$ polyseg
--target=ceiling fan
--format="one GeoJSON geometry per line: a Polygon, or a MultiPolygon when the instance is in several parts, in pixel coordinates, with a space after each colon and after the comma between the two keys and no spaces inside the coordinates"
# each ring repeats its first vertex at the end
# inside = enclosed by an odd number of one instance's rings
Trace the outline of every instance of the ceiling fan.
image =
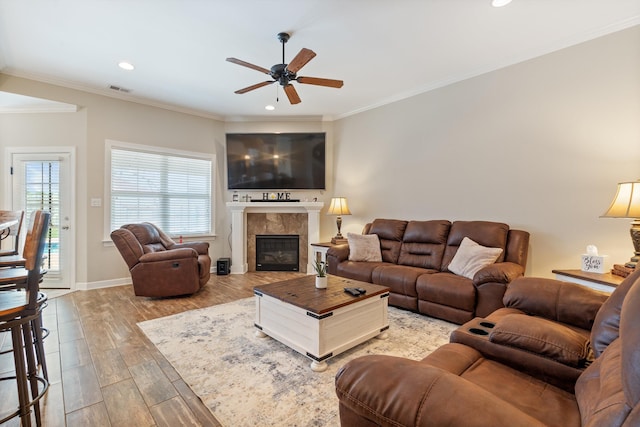
{"type": "Polygon", "coordinates": [[[277,82],[282,86],[291,104],[299,104],[301,100],[295,88],[291,83],[293,81],[304,84],[309,84],[337,88],[343,87],[343,81],[330,79],[311,77],[297,76],[297,72],[312,59],[317,55],[311,49],[302,48],[289,64],[285,64],[285,45],[291,36],[287,33],[281,32],[277,36],[282,44],[282,63],[274,65],[269,69],[264,68],[235,58],[226,58],[226,61],[253,69],[268,75],[274,80],[261,82],[236,91],[235,94],[243,94],[267,85],[277,82]]]}

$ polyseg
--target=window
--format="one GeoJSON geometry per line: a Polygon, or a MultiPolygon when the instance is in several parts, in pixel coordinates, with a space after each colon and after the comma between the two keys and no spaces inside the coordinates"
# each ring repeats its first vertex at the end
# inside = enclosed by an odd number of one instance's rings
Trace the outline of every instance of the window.
{"type": "Polygon", "coordinates": [[[110,215],[109,232],[127,223],[152,222],[168,234],[174,236],[197,236],[213,234],[213,213],[212,179],[215,165],[214,156],[200,153],[195,153],[107,141],[107,157],[110,162],[110,215]]]}

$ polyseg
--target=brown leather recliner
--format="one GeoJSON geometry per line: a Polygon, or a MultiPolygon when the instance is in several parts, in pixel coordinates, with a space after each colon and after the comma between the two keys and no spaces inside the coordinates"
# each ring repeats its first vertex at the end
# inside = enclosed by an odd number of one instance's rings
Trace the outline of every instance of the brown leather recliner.
{"type": "Polygon", "coordinates": [[[624,297],[611,298],[596,317],[591,333],[591,338],[597,357],[579,376],[572,393],[504,364],[483,357],[481,353],[471,347],[457,343],[445,344],[421,361],[417,361],[388,356],[363,356],[348,363],[336,374],[336,391],[339,399],[340,417],[343,426],[438,426],[493,427],[499,426],[628,427],[640,426],[640,336],[637,332],[637,326],[640,322],[640,278],[637,274],[624,297]]]}
{"type": "Polygon", "coordinates": [[[182,295],[195,293],[207,283],[210,277],[211,258],[208,253],[209,243],[205,242],[191,242],[178,244],[153,224],[145,223],[124,225],[111,233],[111,238],[127,264],[131,273],[134,291],[137,296],[161,297],[182,295]]]}
{"type": "Polygon", "coordinates": [[[564,389],[572,391],[576,380],[588,365],[599,352],[590,345],[591,331],[597,317],[603,318],[611,316],[609,312],[617,306],[617,311],[630,287],[640,275],[640,270],[620,283],[611,296],[576,284],[546,278],[521,277],[512,281],[504,296],[505,308],[500,308],[484,318],[476,318],[466,323],[451,334],[450,341],[465,344],[481,352],[485,357],[499,361],[564,389]]]}

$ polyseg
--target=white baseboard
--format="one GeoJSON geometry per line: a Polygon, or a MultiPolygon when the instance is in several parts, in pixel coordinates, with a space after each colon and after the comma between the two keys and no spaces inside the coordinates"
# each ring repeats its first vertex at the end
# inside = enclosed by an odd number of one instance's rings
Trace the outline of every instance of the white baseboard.
{"type": "MultiPolygon", "coordinates": [[[[125,285],[131,285],[131,276],[125,278],[115,279],[93,282],[77,282],[75,290],[91,290],[96,289],[113,287],[125,285]]],[[[216,268],[212,266],[210,269],[210,273],[216,275],[216,268]]]]}
{"type": "Polygon", "coordinates": [[[106,288],[131,284],[131,280],[130,276],[125,278],[115,279],[101,281],[91,282],[76,282],[76,290],[91,290],[95,289],[106,288]]]}

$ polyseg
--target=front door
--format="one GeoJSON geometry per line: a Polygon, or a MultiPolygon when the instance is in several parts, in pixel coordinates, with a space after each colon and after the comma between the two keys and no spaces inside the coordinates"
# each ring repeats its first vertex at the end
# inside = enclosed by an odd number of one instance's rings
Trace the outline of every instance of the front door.
{"type": "Polygon", "coordinates": [[[11,155],[12,189],[12,210],[25,210],[25,220],[23,229],[21,233],[23,240],[29,223],[31,212],[35,210],[43,210],[51,213],[51,222],[45,250],[45,266],[47,273],[41,286],[43,288],[61,288],[74,289],[73,279],[74,275],[72,270],[75,248],[72,228],[72,165],[73,155],[72,151],[55,152],[47,151],[37,152],[31,151],[27,153],[14,151],[11,155]]]}

